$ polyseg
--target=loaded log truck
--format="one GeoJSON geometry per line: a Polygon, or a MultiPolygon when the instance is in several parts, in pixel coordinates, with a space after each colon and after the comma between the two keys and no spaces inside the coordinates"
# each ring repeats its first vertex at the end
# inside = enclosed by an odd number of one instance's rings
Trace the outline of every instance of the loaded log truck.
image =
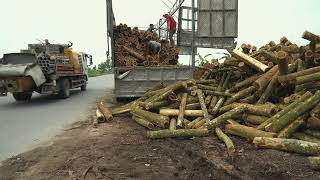
{"type": "Polygon", "coordinates": [[[9,93],[11,93],[16,101],[26,101],[31,99],[33,92],[37,92],[41,94],[52,94],[59,95],[60,98],[69,98],[71,89],[79,88],[83,91],[85,91],[88,83],[88,65],[92,65],[92,56],[85,53],[78,53],[72,50],[72,43],[66,44],[50,44],[46,39],[46,42],[37,44],[29,44],[27,50],[23,50],[19,53],[4,54],[2,59],[0,61],[0,96],[5,96],[9,93]]]}

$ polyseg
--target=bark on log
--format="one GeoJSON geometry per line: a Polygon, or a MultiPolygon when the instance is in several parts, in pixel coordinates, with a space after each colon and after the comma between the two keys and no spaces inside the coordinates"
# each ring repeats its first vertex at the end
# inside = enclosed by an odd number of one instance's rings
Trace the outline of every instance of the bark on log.
{"type": "Polygon", "coordinates": [[[142,126],[147,128],[148,129],[152,130],[154,127],[154,125],[150,122],[146,120],[145,119],[140,117],[136,115],[133,115],[132,119],[138,124],[142,126]]]}
{"type": "Polygon", "coordinates": [[[304,90],[306,90],[319,89],[320,87],[320,81],[312,81],[314,82],[310,82],[302,84],[296,85],[295,92],[300,92],[304,90]]]}
{"type": "Polygon", "coordinates": [[[320,139],[317,138],[304,133],[298,132],[297,132],[292,135],[293,137],[293,138],[309,142],[317,143],[320,144],[320,139]]]}
{"type": "Polygon", "coordinates": [[[202,91],[202,90],[199,89],[198,88],[197,93],[201,107],[201,110],[202,108],[204,118],[208,121],[206,122],[209,122],[209,116],[208,112],[204,99],[204,95],[202,91]]]}
{"type": "Polygon", "coordinates": [[[225,105],[228,105],[241,99],[249,95],[256,90],[256,87],[252,86],[250,87],[240,91],[239,92],[235,94],[231,97],[225,102],[225,105]]]}
{"type": "Polygon", "coordinates": [[[153,139],[167,138],[178,137],[195,137],[208,136],[209,134],[209,133],[208,129],[180,129],[176,130],[166,130],[152,131],[148,131],[147,133],[147,137],[153,139]]]}
{"type": "Polygon", "coordinates": [[[306,129],[302,132],[309,135],[320,139],[320,131],[308,129],[306,129]]]}
{"type": "Polygon", "coordinates": [[[311,82],[320,81],[320,72],[317,73],[308,75],[302,76],[296,78],[296,84],[298,85],[307,83],[311,82]]]}
{"type": "Polygon", "coordinates": [[[270,103],[271,104],[255,105],[243,103],[233,103],[233,104],[225,106],[220,109],[220,113],[223,113],[231,110],[237,107],[245,107],[247,113],[257,115],[269,117],[273,116],[277,111],[277,107],[274,105],[270,103]]]}
{"type": "Polygon", "coordinates": [[[320,130],[320,119],[314,116],[312,116],[308,118],[307,123],[307,127],[311,129],[313,129],[320,130]]]}
{"type": "Polygon", "coordinates": [[[170,122],[169,130],[176,130],[177,124],[177,120],[174,118],[172,118],[170,122]]]}
{"type": "Polygon", "coordinates": [[[191,122],[186,126],[188,129],[192,129],[195,124],[203,119],[203,117],[199,117],[197,118],[191,122]]]}
{"type": "Polygon", "coordinates": [[[226,97],[230,97],[234,95],[234,94],[229,93],[227,92],[213,91],[206,90],[205,93],[207,95],[222,96],[226,97]]]}
{"type": "Polygon", "coordinates": [[[264,92],[263,91],[267,86],[273,77],[278,71],[278,66],[274,66],[274,67],[264,74],[252,84],[255,86],[260,95],[264,92]]]}
{"type": "Polygon", "coordinates": [[[303,38],[312,42],[319,43],[320,43],[320,36],[315,34],[308,31],[305,31],[302,36],[302,38],[303,38]]]}
{"type": "Polygon", "coordinates": [[[248,123],[255,125],[259,125],[261,124],[269,118],[265,116],[261,116],[250,114],[243,114],[241,117],[242,120],[248,123]]]}
{"type": "Polygon", "coordinates": [[[235,147],[232,141],[220,128],[216,128],[215,131],[216,134],[221,141],[224,142],[227,148],[227,151],[230,157],[231,156],[235,153],[235,147]]]}
{"type": "Polygon", "coordinates": [[[183,126],[184,115],[186,103],[188,95],[187,93],[183,93],[181,103],[179,108],[179,112],[178,116],[177,125],[181,127],[183,126]]]}
{"type": "Polygon", "coordinates": [[[200,108],[201,108],[201,104],[199,103],[194,103],[190,104],[187,104],[185,110],[196,110],[200,108]]]}
{"type": "MultiPolygon", "coordinates": [[[[223,75],[219,83],[218,87],[216,91],[221,91],[223,89],[223,85],[226,79],[227,75],[227,73],[223,73],[223,75]]],[[[212,112],[212,110],[215,106],[218,100],[218,97],[217,96],[213,96],[211,102],[209,106],[209,108],[212,112]]]]}
{"type": "Polygon", "coordinates": [[[303,70],[295,73],[291,73],[286,75],[280,76],[278,77],[278,81],[281,83],[283,83],[296,80],[297,77],[308,75],[316,73],[319,73],[320,71],[320,66],[316,67],[315,67],[303,70]]]}
{"type": "Polygon", "coordinates": [[[170,120],[168,116],[161,115],[154,113],[142,110],[137,108],[133,108],[132,111],[132,113],[141,117],[158,126],[164,128],[168,128],[169,126],[170,120]]]}
{"type": "MultiPolygon", "coordinates": [[[[204,118],[194,124],[192,127],[193,129],[197,129],[203,127],[203,126],[207,121],[208,120],[204,118]]],[[[213,118],[212,114],[211,116],[210,114],[208,118],[209,120],[213,118]]]]}
{"type": "Polygon", "coordinates": [[[252,96],[249,96],[243,99],[240,99],[239,102],[242,103],[253,104],[258,100],[256,96],[254,95],[250,95],[252,96]]]}
{"type": "Polygon", "coordinates": [[[218,82],[214,79],[209,79],[205,80],[196,80],[195,83],[199,85],[200,84],[204,85],[211,84],[215,84],[218,82]]]}
{"type": "Polygon", "coordinates": [[[279,132],[277,137],[280,138],[290,138],[293,133],[301,126],[303,125],[307,117],[307,115],[304,115],[299,117],[285,128],[279,132]]]}
{"type": "Polygon", "coordinates": [[[198,84],[197,85],[198,89],[205,90],[215,91],[217,88],[218,87],[213,86],[198,84]]]}
{"type": "Polygon", "coordinates": [[[97,106],[98,110],[102,113],[106,120],[107,121],[112,121],[113,119],[112,112],[105,106],[104,105],[102,102],[98,103],[97,106]]]}
{"type": "Polygon", "coordinates": [[[219,126],[224,123],[229,119],[230,119],[235,116],[242,113],[246,110],[246,108],[242,106],[238,107],[237,107],[233,109],[232,110],[225,113],[212,120],[208,123],[205,123],[205,125],[207,128],[211,128],[213,129],[219,126]]]}
{"type": "MultiPolygon", "coordinates": [[[[204,115],[202,110],[185,110],[185,112],[184,116],[193,117],[203,117],[204,115]]],[[[178,116],[179,112],[179,109],[160,109],[160,114],[166,116],[178,116]]]]}
{"type": "Polygon", "coordinates": [[[212,95],[208,95],[205,99],[205,102],[206,106],[209,106],[211,102],[213,96],[212,95]]]}
{"type": "Polygon", "coordinates": [[[320,168],[320,157],[308,157],[309,164],[311,168],[311,169],[315,170],[319,170],[320,168]]]}
{"type": "Polygon", "coordinates": [[[147,110],[160,108],[163,107],[164,107],[170,104],[170,101],[166,100],[161,100],[163,101],[159,101],[151,103],[146,104],[145,107],[147,110]]]}
{"type": "Polygon", "coordinates": [[[131,106],[122,106],[115,108],[111,109],[112,116],[113,114],[114,116],[117,115],[129,112],[131,111],[131,106]]]}
{"type": "Polygon", "coordinates": [[[274,91],[279,84],[278,79],[278,77],[279,73],[277,72],[272,78],[272,79],[265,90],[264,91],[257,102],[257,104],[262,104],[266,103],[271,96],[274,91]]]}
{"type": "Polygon", "coordinates": [[[300,116],[306,112],[310,110],[317,105],[320,101],[320,91],[317,91],[316,93],[305,101],[298,105],[287,113],[276,120],[266,127],[266,130],[272,132],[278,132],[291,123],[300,116]]]}
{"type": "MultiPolygon", "coordinates": [[[[215,106],[212,110],[212,114],[217,114],[225,102],[226,98],[225,96],[222,96],[217,102],[215,106]]],[[[230,91],[228,90],[226,90],[229,84],[230,79],[232,74],[233,74],[233,71],[229,71],[231,72],[228,72],[228,74],[224,83],[223,82],[222,90],[225,90],[225,94],[229,94],[230,91]]]]}
{"type": "Polygon", "coordinates": [[[289,111],[293,109],[298,105],[306,100],[313,95],[311,94],[313,93],[307,92],[303,95],[299,98],[299,99],[292,103],[282,110],[275,115],[270,118],[256,128],[260,130],[265,130],[266,126],[278,119],[289,112],[289,111]]]}
{"type": "Polygon", "coordinates": [[[233,124],[230,124],[226,125],[226,131],[229,135],[230,134],[246,138],[247,140],[251,141],[256,137],[275,137],[276,135],[276,133],[272,133],[259,130],[256,129],[256,128],[240,125],[233,124]]]}
{"type": "Polygon", "coordinates": [[[129,48],[125,46],[123,46],[124,51],[125,50],[131,55],[139,60],[144,61],[145,61],[144,55],[143,57],[141,54],[140,54],[129,48]]]}
{"type": "Polygon", "coordinates": [[[274,149],[283,151],[290,152],[305,154],[310,155],[319,155],[320,153],[320,144],[316,143],[313,143],[299,140],[291,139],[274,138],[262,137],[258,137],[254,138],[253,143],[259,147],[264,148],[274,149]]]}
{"type": "Polygon", "coordinates": [[[244,62],[257,71],[262,72],[266,72],[268,68],[268,66],[267,66],[253,58],[243,53],[238,50],[234,50],[232,54],[234,56],[244,62]]]}
{"type": "Polygon", "coordinates": [[[277,54],[278,64],[279,74],[282,75],[288,74],[288,54],[284,51],[279,51],[277,54]]]}
{"type": "Polygon", "coordinates": [[[272,63],[277,64],[278,62],[277,58],[274,54],[274,53],[266,51],[267,50],[262,50],[261,53],[262,57],[263,56],[272,62],[272,63]]]}
{"type": "Polygon", "coordinates": [[[105,122],[105,118],[104,115],[100,112],[101,111],[97,109],[96,112],[96,116],[98,124],[99,123],[105,122]]]}

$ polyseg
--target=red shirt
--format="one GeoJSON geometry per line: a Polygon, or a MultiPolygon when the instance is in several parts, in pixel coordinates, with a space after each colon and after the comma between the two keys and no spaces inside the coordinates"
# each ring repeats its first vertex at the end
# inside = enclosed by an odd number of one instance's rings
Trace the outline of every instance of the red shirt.
{"type": "Polygon", "coordinates": [[[176,28],[176,22],[172,16],[168,15],[166,18],[169,28],[169,32],[170,31],[176,28]]]}

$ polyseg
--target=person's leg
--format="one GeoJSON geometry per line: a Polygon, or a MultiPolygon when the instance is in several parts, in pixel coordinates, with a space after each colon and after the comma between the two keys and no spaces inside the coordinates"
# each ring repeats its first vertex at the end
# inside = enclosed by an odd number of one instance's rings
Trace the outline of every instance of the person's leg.
{"type": "Polygon", "coordinates": [[[174,43],[173,37],[176,32],[176,29],[174,29],[169,32],[169,36],[170,44],[173,46],[175,46],[175,41],[174,43]]]}

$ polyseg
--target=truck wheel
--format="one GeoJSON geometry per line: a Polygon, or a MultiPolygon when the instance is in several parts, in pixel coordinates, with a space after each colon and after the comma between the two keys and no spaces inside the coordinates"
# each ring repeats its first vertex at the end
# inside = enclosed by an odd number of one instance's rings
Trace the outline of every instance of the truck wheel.
{"type": "Polygon", "coordinates": [[[61,80],[60,84],[60,88],[59,95],[61,98],[66,99],[70,97],[70,83],[68,79],[65,79],[61,80]]]}
{"type": "Polygon", "coordinates": [[[81,91],[86,91],[87,89],[87,83],[85,81],[85,84],[81,86],[81,91]]]}
{"type": "Polygon", "coordinates": [[[18,93],[13,93],[13,96],[16,101],[27,101],[31,100],[32,94],[32,92],[16,92],[18,93]]]}

